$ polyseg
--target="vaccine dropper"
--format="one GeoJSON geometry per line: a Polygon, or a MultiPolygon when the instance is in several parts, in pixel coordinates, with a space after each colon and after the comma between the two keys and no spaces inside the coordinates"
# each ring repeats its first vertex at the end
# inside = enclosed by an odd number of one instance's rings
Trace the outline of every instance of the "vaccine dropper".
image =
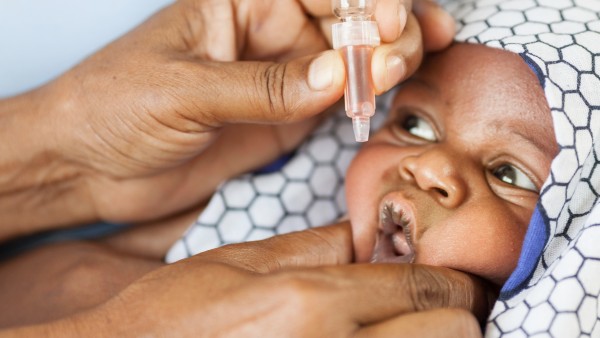
{"type": "Polygon", "coordinates": [[[357,142],[365,142],[369,139],[370,117],[375,113],[375,92],[372,80],[371,65],[372,56],[374,47],[380,45],[380,38],[376,22],[371,20],[375,7],[375,0],[332,0],[333,13],[342,21],[332,25],[333,48],[340,51],[344,61],[346,73],[345,108],[347,116],[352,118],[354,134],[357,142]]]}

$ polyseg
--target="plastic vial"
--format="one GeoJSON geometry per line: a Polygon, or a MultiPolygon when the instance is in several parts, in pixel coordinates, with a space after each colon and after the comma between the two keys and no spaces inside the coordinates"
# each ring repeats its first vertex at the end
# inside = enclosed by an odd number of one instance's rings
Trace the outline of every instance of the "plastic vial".
{"type": "Polygon", "coordinates": [[[369,139],[370,117],[375,113],[375,92],[372,80],[371,65],[372,56],[374,47],[380,44],[380,38],[376,22],[371,20],[375,7],[375,0],[332,0],[333,13],[342,21],[332,25],[332,36],[334,49],[339,50],[344,60],[346,73],[345,108],[347,116],[352,118],[356,142],[365,142],[369,139]]]}

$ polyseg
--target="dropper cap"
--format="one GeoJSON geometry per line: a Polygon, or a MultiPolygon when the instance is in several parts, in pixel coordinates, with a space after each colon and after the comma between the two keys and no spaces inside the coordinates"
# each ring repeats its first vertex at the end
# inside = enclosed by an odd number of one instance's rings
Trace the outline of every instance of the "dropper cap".
{"type": "Polygon", "coordinates": [[[356,116],[352,118],[354,135],[357,142],[364,142],[368,141],[369,137],[370,125],[370,117],[356,116]]]}
{"type": "Polygon", "coordinates": [[[334,15],[344,21],[370,20],[371,16],[374,14],[376,5],[376,0],[332,0],[331,2],[334,15]]]}

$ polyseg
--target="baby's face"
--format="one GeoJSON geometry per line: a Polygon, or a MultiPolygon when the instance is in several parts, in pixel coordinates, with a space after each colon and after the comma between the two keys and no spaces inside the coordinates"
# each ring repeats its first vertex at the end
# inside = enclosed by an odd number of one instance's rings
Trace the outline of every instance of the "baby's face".
{"type": "Polygon", "coordinates": [[[361,150],[350,166],[347,178],[347,199],[352,225],[357,261],[413,262],[446,267],[473,273],[500,285],[506,280],[516,265],[526,228],[539,195],[538,191],[549,172],[551,161],[557,151],[549,109],[537,78],[518,55],[477,45],[457,44],[444,52],[429,58],[419,72],[400,89],[394,100],[388,121],[361,150]]]}

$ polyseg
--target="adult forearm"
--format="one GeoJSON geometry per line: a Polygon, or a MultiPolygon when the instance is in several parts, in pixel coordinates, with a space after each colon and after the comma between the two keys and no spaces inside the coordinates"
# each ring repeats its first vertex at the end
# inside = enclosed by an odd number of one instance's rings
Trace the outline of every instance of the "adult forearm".
{"type": "Polygon", "coordinates": [[[73,334],[69,334],[67,329],[62,329],[54,323],[49,323],[47,324],[37,325],[25,327],[13,328],[8,329],[4,330],[0,330],[0,338],[7,338],[30,337],[65,337],[76,336],[73,334]]]}
{"type": "Polygon", "coordinates": [[[67,117],[61,116],[60,108],[54,105],[46,87],[16,97],[0,100],[0,241],[16,236],[50,228],[68,225],[91,219],[93,214],[85,201],[85,192],[81,183],[81,175],[75,164],[70,163],[64,153],[63,143],[68,142],[69,127],[67,117]]]}
{"type": "Polygon", "coordinates": [[[34,325],[4,329],[0,329],[0,338],[42,337],[55,338],[84,337],[94,336],[95,337],[112,336],[107,330],[111,327],[107,325],[101,325],[101,323],[94,321],[90,312],[84,312],[77,315],[60,320],[34,325]]]}

